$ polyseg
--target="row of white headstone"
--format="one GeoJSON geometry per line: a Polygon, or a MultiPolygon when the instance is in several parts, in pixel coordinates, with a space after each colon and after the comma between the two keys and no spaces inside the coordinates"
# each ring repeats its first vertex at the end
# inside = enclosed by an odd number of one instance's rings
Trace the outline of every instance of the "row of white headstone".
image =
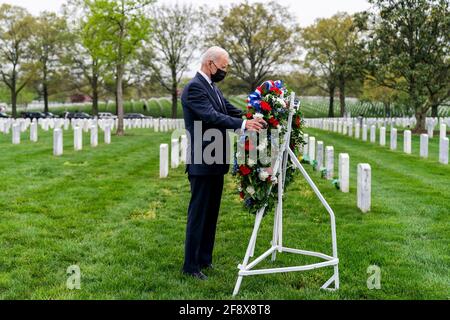
{"type": "MultiPolygon", "coordinates": [[[[415,126],[417,122],[415,117],[382,118],[346,117],[348,118],[314,118],[306,119],[308,123],[314,123],[315,127],[324,130],[337,132],[342,131],[342,126],[347,126],[352,125],[354,128],[358,123],[361,128],[364,124],[368,127],[374,125],[378,128],[385,127],[410,128],[415,126]]],[[[425,121],[425,126],[431,139],[433,136],[433,131],[439,129],[442,124],[446,124],[447,127],[450,127],[450,117],[445,117],[437,118],[427,117],[425,121]]]]}
{"type": "MultiPolygon", "coordinates": [[[[324,141],[316,141],[315,137],[304,134],[304,139],[306,143],[302,148],[304,157],[306,156],[310,161],[310,163],[317,162],[317,167],[319,171],[325,170],[325,179],[332,180],[334,176],[334,146],[327,146],[324,148],[324,141]]],[[[357,207],[364,213],[370,211],[371,203],[371,166],[366,163],[360,163],[357,167],[357,207]]],[[[348,153],[340,153],[338,159],[339,159],[338,168],[338,173],[340,189],[342,192],[347,193],[350,191],[350,158],[348,153]]]]}
{"type": "MultiPolygon", "coordinates": [[[[82,150],[83,146],[83,132],[90,131],[90,140],[92,148],[98,146],[98,128],[104,131],[104,140],[105,144],[111,144],[111,132],[118,123],[111,119],[52,119],[26,119],[0,119],[0,131],[4,134],[8,134],[11,127],[12,135],[12,143],[18,145],[21,141],[21,133],[30,128],[30,139],[33,143],[38,141],[38,126],[40,125],[43,130],[47,131],[53,128],[53,154],[60,157],[63,153],[63,130],[69,130],[72,126],[74,134],[74,151],[82,150]]],[[[184,124],[183,119],[125,119],[124,124],[124,128],[153,128],[156,132],[160,131],[165,132],[171,130],[183,128],[184,124]]]]}
{"type": "MultiPolygon", "coordinates": [[[[182,135],[177,139],[171,139],[170,162],[170,168],[174,169],[178,168],[180,164],[186,164],[187,155],[188,141],[186,135],[182,135]]],[[[164,178],[168,177],[169,173],[169,144],[160,144],[160,178],[164,178]]]]}
{"type": "MultiPolygon", "coordinates": [[[[103,130],[105,125],[108,124],[112,130],[118,126],[118,119],[65,119],[61,118],[35,119],[26,118],[24,119],[21,118],[17,119],[10,118],[6,119],[0,119],[0,133],[9,134],[14,124],[19,124],[21,132],[25,132],[28,128],[37,129],[32,127],[39,125],[44,131],[48,131],[50,129],[60,128],[68,131],[70,128],[81,127],[84,132],[88,132],[93,125],[98,125],[103,130]]],[[[183,119],[169,119],[149,118],[147,119],[124,119],[124,130],[138,128],[153,128],[155,132],[168,132],[177,129],[184,129],[184,123],[183,119]]]]}
{"type": "MultiPolygon", "coordinates": [[[[368,133],[370,134],[369,139],[370,143],[376,143],[377,127],[375,124],[370,125],[370,132],[368,131],[369,125],[367,124],[363,124],[361,129],[359,121],[355,124],[351,121],[340,121],[340,119],[306,119],[306,126],[328,131],[336,132],[345,135],[366,141],[368,140],[368,133]]],[[[447,126],[444,122],[440,124],[439,147],[439,162],[443,164],[448,164],[449,160],[449,140],[446,136],[447,126]]],[[[420,137],[420,156],[424,158],[428,158],[428,141],[430,138],[430,134],[422,134],[420,137]]],[[[404,130],[403,151],[408,154],[412,153],[411,130],[404,130]]],[[[397,150],[397,130],[395,127],[391,127],[390,134],[390,150],[397,150]]],[[[386,145],[386,127],[379,127],[379,143],[382,147],[386,145]]]]}
{"type": "MultiPolygon", "coordinates": [[[[63,130],[60,128],[55,128],[53,132],[53,154],[56,156],[61,156],[63,153],[63,130]]],[[[83,132],[81,127],[76,126],[74,129],[74,150],[78,151],[82,150],[83,146],[83,132]]],[[[98,147],[98,126],[92,125],[90,132],[90,143],[92,147],[98,147]]],[[[111,125],[105,125],[104,130],[104,144],[111,144],[111,125]]]]}

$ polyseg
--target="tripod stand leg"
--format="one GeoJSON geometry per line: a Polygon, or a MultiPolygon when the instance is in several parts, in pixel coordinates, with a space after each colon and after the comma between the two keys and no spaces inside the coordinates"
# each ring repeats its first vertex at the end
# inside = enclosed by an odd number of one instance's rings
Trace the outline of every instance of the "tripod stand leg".
{"type": "MultiPolygon", "coordinates": [[[[265,209],[265,207],[258,211],[256,215],[254,227],[246,252],[242,265],[237,266],[241,270],[246,269],[250,256],[255,245],[257,235],[262,219],[265,209]]],[[[243,276],[239,275],[233,292],[233,296],[237,295],[239,291],[239,289],[243,279],[243,276]]]]}
{"type": "MultiPolygon", "coordinates": [[[[274,216],[273,236],[272,241],[272,246],[275,247],[278,245],[278,210],[276,210],[274,216]]],[[[276,250],[274,250],[272,254],[272,256],[271,260],[274,261],[276,260],[276,250]]]]}

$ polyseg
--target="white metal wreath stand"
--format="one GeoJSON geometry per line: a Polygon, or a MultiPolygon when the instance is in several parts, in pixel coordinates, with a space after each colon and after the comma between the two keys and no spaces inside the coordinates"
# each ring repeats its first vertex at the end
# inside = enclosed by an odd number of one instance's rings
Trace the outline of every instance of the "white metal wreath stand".
{"type": "Polygon", "coordinates": [[[243,263],[238,265],[238,278],[234,289],[233,296],[237,296],[244,276],[312,270],[319,268],[333,266],[334,270],[333,276],[323,284],[322,289],[333,290],[339,289],[339,278],[336,234],[335,217],[334,213],[318,189],[293,152],[290,148],[289,144],[292,128],[292,122],[294,106],[294,92],[291,97],[291,106],[288,123],[288,129],[285,136],[273,170],[273,175],[278,177],[278,196],[274,219],[273,236],[270,249],[249,263],[250,257],[253,257],[258,232],[266,207],[261,208],[257,213],[253,230],[246,252],[243,263]],[[317,252],[303,250],[283,247],[282,238],[283,195],[285,184],[285,180],[288,158],[289,158],[294,166],[299,169],[329,214],[330,215],[332,246],[332,256],[317,252]],[[265,269],[252,269],[259,263],[272,254],[272,261],[275,261],[277,252],[281,253],[284,252],[317,257],[325,260],[322,262],[299,266],[273,268],[265,269]],[[329,287],[334,281],[334,288],[329,287]]]}

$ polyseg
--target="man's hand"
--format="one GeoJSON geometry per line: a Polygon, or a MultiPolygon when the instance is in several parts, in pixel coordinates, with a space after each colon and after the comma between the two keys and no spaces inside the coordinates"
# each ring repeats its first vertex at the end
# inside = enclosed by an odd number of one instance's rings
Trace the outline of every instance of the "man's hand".
{"type": "Polygon", "coordinates": [[[256,119],[248,120],[246,122],[245,128],[250,131],[252,131],[261,132],[259,131],[267,127],[267,122],[260,118],[254,118],[256,119]]]}

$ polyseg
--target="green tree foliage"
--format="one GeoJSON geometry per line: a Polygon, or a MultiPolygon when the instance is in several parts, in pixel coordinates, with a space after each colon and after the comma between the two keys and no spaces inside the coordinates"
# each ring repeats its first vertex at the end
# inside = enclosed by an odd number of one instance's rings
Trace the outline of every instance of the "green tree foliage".
{"type": "Polygon", "coordinates": [[[30,41],[35,23],[34,18],[23,8],[6,4],[0,5],[0,69],[1,79],[9,89],[11,97],[12,114],[15,118],[17,115],[17,98],[19,94],[25,87],[33,77],[34,71],[30,62],[30,41]]]}
{"type": "Polygon", "coordinates": [[[285,63],[293,64],[297,48],[296,40],[299,29],[295,19],[288,9],[272,1],[265,3],[250,3],[246,2],[232,5],[230,9],[221,7],[211,15],[208,39],[208,44],[221,46],[229,52],[232,62],[231,73],[246,83],[248,91],[252,91],[262,82],[272,75],[276,67],[279,67],[285,63]]]}
{"type": "Polygon", "coordinates": [[[304,63],[305,68],[318,80],[317,84],[329,97],[329,116],[334,117],[334,98],[336,89],[339,89],[339,94],[341,109],[341,117],[345,112],[345,101],[346,87],[348,82],[362,77],[362,70],[364,66],[363,44],[360,40],[361,36],[353,17],[343,13],[339,13],[330,18],[319,19],[312,25],[302,30],[302,45],[307,51],[304,63]]]}
{"type": "Polygon", "coordinates": [[[180,5],[176,4],[171,6],[164,5],[155,7],[151,10],[152,26],[152,38],[143,57],[142,63],[149,66],[153,72],[153,75],[158,81],[172,96],[172,117],[176,119],[177,113],[179,86],[184,74],[192,60],[195,50],[200,40],[196,31],[200,20],[198,15],[191,5],[180,5]]]}
{"type": "Polygon", "coordinates": [[[123,122],[124,111],[123,104],[123,79],[126,67],[134,57],[136,52],[142,45],[143,41],[147,39],[150,33],[150,21],[145,17],[144,9],[154,1],[151,0],[85,0],[85,3],[89,9],[89,12],[86,24],[83,31],[88,34],[95,34],[95,37],[85,38],[84,45],[107,63],[114,68],[115,72],[118,123],[117,134],[124,135],[123,122]]]}
{"type": "Polygon", "coordinates": [[[415,131],[420,132],[425,130],[425,122],[426,114],[431,108],[436,116],[438,106],[450,97],[450,15],[449,2],[444,0],[369,0],[375,6],[374,11],[370,12],[371,22],[370,26],[373,40],[369,41],[368,45],[371,55],[371,72],[376,81],[389,88],[407,93],[409,105],[413,107],[417,121],[415,131]]]}
{"type": "MultiPolygon", "coordinates": [[[[61,69],[61,57],[68,40],[66,22],[64,18],[58,17],[55,13],[47,12],[42,12],[39,17],[36,18],[35,26],[33,32],[32,41],[30,46],[30,50],[36,63],[38,74],[38,91],[44,100],[44,112],[48,112],[49,96],[49,86],[51,81],[58,78],[57,74],[61,69]]],[[[58,91],[52,90],[55,94],[58,91]]],[[[55,89],[60,89],[60,87],[56,87],[55,89]]]]}

